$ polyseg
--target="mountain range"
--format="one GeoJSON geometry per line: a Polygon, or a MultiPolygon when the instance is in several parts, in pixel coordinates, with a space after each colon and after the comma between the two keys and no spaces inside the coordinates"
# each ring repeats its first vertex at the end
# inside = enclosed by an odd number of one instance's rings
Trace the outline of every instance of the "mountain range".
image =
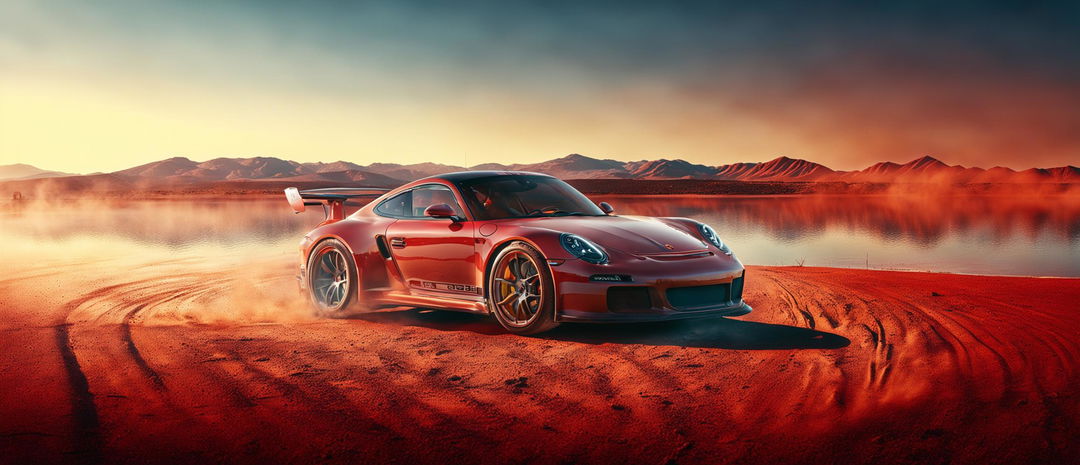
{"type": "MultiPolygon", "coordinates": [[[[571,154],[563,157],[532,164],[484,164],[468,168],[434,163],[413,164],[375,163],[360,165],[349,161],[303,163],[270,157],[236,158],[220,158],[199,162],[183,157],[170,158],[99,176],[138,183],[187,184],[229,181],[284,181],[300,183],[360,183],[373,186],[394,186],[416,179],[437,174],[467,170],[513,170],[545,173],[564,179],[628,179],[665,180],[688,179],[785,182],[814,181],[893,183],[943,182],[960,183],[977,183],[1080,182],[1080,168],[1074,166],[1016,171],[1002,166],[986,169],[946,164],[928,155],[903,164],[883,162],[856,171],[838,171],[810,161],[783,157],[760,163],[738,163],[715,166],[696,164],[679,159],[665,159],[625,162],[571,154]]],[[[65,174],[40,170],[28,165],[0,166],[0,180],[27,179],[38,177],[65,176],[65,174]]]]}

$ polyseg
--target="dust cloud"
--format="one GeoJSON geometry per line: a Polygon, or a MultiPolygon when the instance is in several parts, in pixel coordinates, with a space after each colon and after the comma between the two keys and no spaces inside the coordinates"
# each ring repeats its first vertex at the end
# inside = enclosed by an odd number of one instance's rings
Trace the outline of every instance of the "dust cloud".
{"type": "Polygon", "coordinates": [[[63,203],[34,202],[5,204],[0,220],[0,239],[6,244],[3,262],[15,279],[8,282],[5,293],[16,293],[23,298],[56,298],[58,293],[66,297],[67,322],[156,325],[179,324],[248,324],[304,321],[311,318],[307,303],[300,295],[295,281],[298,229],[309,226],[313,218],[291,217],[284,205],[247,202],[125,202],[79,199],[63,203]],[[251,208],[266,210],[251,215],[251,208]],[[40,289],[57,289],[45,295],[40,289]]]}

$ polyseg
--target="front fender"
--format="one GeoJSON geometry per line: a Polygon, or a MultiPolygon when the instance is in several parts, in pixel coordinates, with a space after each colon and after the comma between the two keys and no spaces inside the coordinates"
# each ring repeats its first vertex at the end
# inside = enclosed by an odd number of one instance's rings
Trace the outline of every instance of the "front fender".
{"type": "Polygon", "coordinates": [[[494,253],[510,243],[517,241],[524,242],[537,249],[548,260],[559,260],[576,259],[562,247],[560,239],[561,232],[544,228],[526,227],[513,227],[514,231],[507,231],[506,235],[501,235],[490,243],[485,252],[485,261],[489,261],[494,253]]]}

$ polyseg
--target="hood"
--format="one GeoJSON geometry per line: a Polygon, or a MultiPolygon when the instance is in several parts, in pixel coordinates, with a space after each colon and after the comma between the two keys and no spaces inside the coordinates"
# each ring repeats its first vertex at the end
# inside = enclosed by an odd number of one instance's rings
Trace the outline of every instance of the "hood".
{"type": "Polygon", "coordinates": [[[529,226],[546,228],[555,231],[575,234],[595,243],[607,250],[615,250],[636,255],[648,255],[682,253],[705,250],[709,247],[701,239],[653,218],[643,217],[611,216],[570,216],[538,218],[531,220],[529,226]]]}

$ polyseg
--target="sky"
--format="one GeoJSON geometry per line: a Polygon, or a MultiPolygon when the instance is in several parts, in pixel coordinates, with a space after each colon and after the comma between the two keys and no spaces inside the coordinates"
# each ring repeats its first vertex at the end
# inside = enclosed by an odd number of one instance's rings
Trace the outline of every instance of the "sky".
{"type": "Polygon", "coordinates": [[[1080,162],[1080,2],[848,2],[513,2],[175,1],[1,0],[0,5],[0,164],[27,163],[46,169],[81,173],[117,170],[173,156],[202,160],[220,157],[273,156],[300,161],[433,162],[468,166],[487,162],[532,163],[574,153],[621,160],[677,158],[708,165],[767,160],[783,155],[815,161],[837,169],[859,169],[881,160],[904,162],[926,155],[966,166],[1050,167],[1080,162]]]}

